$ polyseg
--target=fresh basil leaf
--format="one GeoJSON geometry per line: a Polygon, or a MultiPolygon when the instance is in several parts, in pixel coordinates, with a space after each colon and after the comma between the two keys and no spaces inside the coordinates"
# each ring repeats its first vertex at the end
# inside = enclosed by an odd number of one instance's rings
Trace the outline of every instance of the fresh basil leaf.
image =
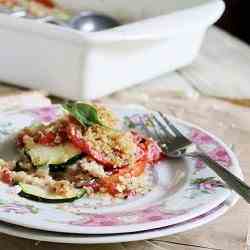
{"type": "Polygon", "coordinates": [[[76,102],[68,102],[62,106],[68,112],[75,118],[84,126],[90,126],[94,124],[98,124],[102,126],[104,126],[100,120],[98,119],[98,115],[96,109],[92,106],[88,104],[84,103],[76,102]]]}
{"type": "Polygon", "coordinates": [[[94,124],[96,124],[103,125],[99,119],[98,120],[98,115],[96,109],[92,106],[88,104],[82,103],[76,103],[76,111],[79,116],[83,119],[86,124],[90,126],[94,124]]]}
{"type": "Polygon", "coordinates": [[[74,105],[74,102],[68,102],[62,105],[64,109],[65,110],[69,113],[72,114],[74,111],[73,112],[74,108],[73,109],[74,105]]]}

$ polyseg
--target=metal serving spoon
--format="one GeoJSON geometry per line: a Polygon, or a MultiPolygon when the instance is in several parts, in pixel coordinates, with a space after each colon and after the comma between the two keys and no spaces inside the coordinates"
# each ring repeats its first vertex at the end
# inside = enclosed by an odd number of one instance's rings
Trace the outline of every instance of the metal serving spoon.
{"type": "Polygon", "coordinates": [[[10,10],[9,8],[2,6],[0,6],[0,13],[4,13],[12,16],[19,17],[24,17],[29,19],[33,19],[40,22],[49,23],[74,29],[84,32],[94,32],[112,28],[121,25],[117,20],[107,15],[92,11],[87,11],[81,12],[68,21],[62,21],[53,16],[47,16],[38,18],[33,16],[28,15],[26,11],[23,9],[10,10]]]}
{"type": "Polygon", "coordinates": [[[89,12],[91,11],[87,12],[82,12],[78,15],[73,17],[70,21],[69,24],[71,28],[79,30],[85,32],[94,32],[112,28],[121,25],[117,20],[109,16],[100,13],[94,12],[89,12]]]}
{"type": "Polygon", "coordinates": [[[46,21],[46,16],[45,18],[45,22],[58,25],[67,27],[78,30],[84,32],[94,32],[112,28],[121,25],[118,21],[111,17],[97,12],[89,11],[85,11],[87,12],[82,12],[75,16],[67,22],[60,21],[55,18],[48,21],[46,21]]]}

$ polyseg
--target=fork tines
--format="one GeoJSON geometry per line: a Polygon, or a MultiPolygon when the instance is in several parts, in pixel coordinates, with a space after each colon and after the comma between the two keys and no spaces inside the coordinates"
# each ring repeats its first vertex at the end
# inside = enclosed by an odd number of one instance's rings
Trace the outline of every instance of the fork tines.
{"type": "Polygon", "coordinates": [[[146,133],[151,137],[156,139],[160,145],[165,150],[169,153],[182,149],[191,144],[192,144],[192,142],[184,136],[170,120],[163,113],[159,112],[156,113],[158,114],[152,114],[148,117],[148,121],[142,120],[143,127],[146,133]],[[152,125],[150,126],[150,128],[148,124],[152,125]]]}

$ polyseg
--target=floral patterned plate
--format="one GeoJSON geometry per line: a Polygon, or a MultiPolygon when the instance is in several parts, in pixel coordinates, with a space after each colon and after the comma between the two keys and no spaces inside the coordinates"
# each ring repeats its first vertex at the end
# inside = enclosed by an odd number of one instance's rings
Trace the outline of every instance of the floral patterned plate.
{"type": "MultiPolygon", "coordinates": [[[[31,201],[17,196],[18,187],[10,187],[4,184],[0,183],[0,220],[10,223],[31,228],[59,232],[70,233],[93,234],[125,233],[151,229],[168,226],[186,221],[205,213],[216,207],[228,198],[231,193],[224,185],[214,172],[197,160],[188,160],[184,162],[175,162],[171,160],[165,160],[153,168],[154,184],[153,190],[144,196],[139,196],[125,201],[100,198],[92,199],[86,197],[72,203],[56,204],[48,204],[31,201]]],[[[48,122],[61,115],[62,110],[58,105],[44,108],[0,114],[0,155],[4,158],[13,158],[15,152],[13,139],[15,133],[25,126],[41,121],[48,122]]],[[[185,135],[196,143],[212,157],[240,177],[240,170],[237,159],[229,148],[220,140],[206,131],[185,122],[171,118],[185,135]]],[[[121,118],[124,127],[132,127],[136,124],[136,129],[140,129],[141,122],[138,115],[146,117],[150,112],[138,106],[129,106],[125,107],[113,107],[113,111],[121,118]]]]}
{"type": "Polygon", "coordinates": [[[207,212],[197,217],[191,219],[187,221],[172,225],[160,228],[145,231],[128,233],[118,234],[104,234],[106,235],[98,234],[87,235],[85,234],[70,234],[50,232],[43,231],[30,229],[6,223],[0,223],[0,232],[5,234],[23,238],[41,241],[53,242],[60,243],[83,244],[98,244],[113,243],[133,241],[144,240],[156,238],[170,235],[186,231],[200,226],[210,222],[222,215],[230,208],[236,203],[239,198],[238,194],[232,193],[229,198],[222,203],[218,206],[207,212]]]}

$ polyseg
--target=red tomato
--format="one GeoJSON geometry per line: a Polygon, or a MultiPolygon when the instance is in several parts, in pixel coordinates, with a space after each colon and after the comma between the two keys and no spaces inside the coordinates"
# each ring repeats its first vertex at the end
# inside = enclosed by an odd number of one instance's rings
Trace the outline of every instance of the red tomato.
{"type": "Polygon", "coordinates": [[[52,132],[43,132],[35,134],[32,135],[32,134],[27,131],[24,130],[23,132],[19,134],[16,140],[16,144],[18,148],[20,148],[24,147],[24,145],[25,137],[29,137],[33,138],[34,142],[40,144],[49,146],[53,146],[57,143],[55,143],[56,134],[52,132]]]}
{"type": "Polygon", "coordinates": [[[96,182],[92,183],[91,183],[83,185],[82,188],[86,187],[87,189],[89,187],[93,189],[95,191],[93,192],[98,192],[100,189],[100,184],[96,182]]]}
{"type": "Polygon", "coordinates": [[[132,177],[136,177],[141,175],[144,171],[145,167],[146,167],[147,163],[146,161],[139,161],[131,168],[126,167],[119,169],[119,171],[118,172],[108,177],[105,177],[101,179],[101,186],[105,187],[110,194],[113,195],[117,194],[118,192],[116,187],[119,182],[120,182],[119,177],[128,174],[132,177]]]}
{"type": "Polygon", "coordinates": [[[109,167],[113,165],[102,155],[102,152],[99,152],[93,149],[90,145],[85,139],[84,141],[83,135],[82,126],[75,121],[71,118],[69,123],[67,127],[67,134],[69,139],[73,145],[81,150],[81,151],[90,156],[98,162],[105,166],[107,166],[109,167]]]}
{"type": "Polygon", "coordinates": [[[153,163],[159,161],[162,157],[162,151],[155,141],[154,140],[150,138],[146,138],[142,136],[142,135],[138,133],[133,131],[132,133],[134,137],[134,140],[140,150],[140,155],[139,153],[138,159],[142,159],[142,158],[149,163],[153,163]]]}
{"type": "Polygon", "coordinates": [[[16,140],[16,144],[17,148],[23,148],[24,147],[23,138],[25,134],[26,133],[22,133],[18,135],[16,140]]]}
{"type": "Polygon", "coordinates": [[[141,175],[144,171],[147,164],[151,164],[158,161],[163,157],[162,152],[160,148],[157,144],[156,142],[151,139],[145,138],[139,134],[133,132],[134,138],[134,140],[138,146],[139,150],[137,161],[133,167],[132,168],[124,167],[120,169],[116,173],[111,175],[111,176],[103,178],[101,181],[101,185],[104,186],[111,195],[115,195],[119,192],[118,191],[116,187],[119,182],[120,182],[119,177],[128,174],[132,177],[136,177],[141,175]]]}
{"type": "Polygon", "coordinates": [[[11,169],[10,171],[8,168],[4,167],[1,171],[1,172],[0,176],[2,181],[7,184],[12,184],[13,180],[11,169]]]}
{"type": "MultiPolygon", "coordinates": [[[[84,140],[83,135],[82,129],[80,124],[77,124],[77,121],[75,121],[71,119],[71,120],[68,125],[67,130],[68,137],[69,139],[72,143],[74,145],[80,149],[86,154],[90,156],[98,162],[103,165],[107,168],[113,168],[113,165],[102,153],[97,151],[93,148],[92,148],[88,142],[84,140]]],[[[137,155],[137,160],[142,160],[142,159],[148,162],[148,163],[152,163],[157,161],[160,159],[162,152],[156,142],[155,142],[151,139],[145,138],[141,135],[133,131],[134,141],[138,146],[137,155]]]]}
{"type": "Polygon", "coordinates": [[[36,130],[38,131],[34,130],[25,129],[20,133],[18,135],[16,140],[16,144],[18,148],[23,148],[25,145],[24,141],[30,137],[35,143],[50,146],[55,146],[64,143],[68,140],[66,131],[67,123],[65,122],[57,124],[55,124],[53,132],[52,132],[50,127],[43,127],[42,129],[36,130]]]}
{"type": "Polygon", "coordinates": [[[82,137],[83,137],[81,125],[79,125],[74,122],[70,121],[67,126],[67,128],[66,130],[68,138],[74,146],[82,150],[82,151],[86,151],[88,148],[82,137]]]}
{"type": "Polygon", "coordinates": [[[54,141],[56,137],[56,134],[52,132],[48,132],[48,133],[43,134],[38,138],[37,143],[44,145],[50,146],[54,144],[54,141]]]}
{"type": "Polygon", "coordinates": [[[35,2],[37,2],[47,7],[51,8],[55,7],[55,3],[54,5],[53,1],[49,0],[35,0],[35,2]]]}
{"type": "Polygon", "coordinates": [[[147,162],[143,160],[139,161],[134,165],[134,166],[131,170],[130,168],[129,174],[130,172],[131,176],[135,177],[139,176],[144,173],[144,170],[147,164],[147,162]]]}
{"type": "Polygon", "coordinates": [[[26,128],[25,127],[22,131],[22,132],[19,133],[16,139],[16,144],[18,148],[20,148],[24,147],[24,141],[25,137],[31,137],[33,136],[30,130],[26,128]]]}
{"type": "Polygon", "coordinates": [[[119,178],[120,174],[118,173],[116,174],[114,174],[108,177],[105,177],[100,180],[100,185],[105,188],[107,189],[108,193],[110,193],[112,195],[116,195],[114,194],[118,193],[117,189],[116,187],[119,182],[119,178]]]}

